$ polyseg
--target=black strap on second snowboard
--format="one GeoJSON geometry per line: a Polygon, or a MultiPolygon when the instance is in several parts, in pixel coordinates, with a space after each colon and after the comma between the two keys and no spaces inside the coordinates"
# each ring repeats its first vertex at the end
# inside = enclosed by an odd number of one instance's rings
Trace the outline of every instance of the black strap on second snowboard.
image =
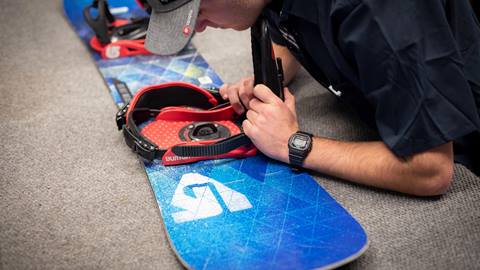
{"type": "Polygon", "coordinates": [[[86,22],[91,28],[95,33],[95,34],[98,39],[102,44],[106,44],[110,43],[109,25],[114,22],[115,18],[110,12],[108,4],[106,0],[94,0],[92,4],[84,8],[83,13],[86,22]],[[91,9],[97,9],[98,14],[96,18],[93,17],[91,13],[91,9]]]}
{"type": "Polygon", "coordinates": [[[107,0],[94,0],[92,4],[84,8],[83,13],[85,21],[95,33],[95,35],[101,44],[108,44],[111,42],[119,40],[138,40],[145,39],[149,21],[149,17],[137,18],[133,19],[127,24],[120,26],[113,27],[112,24],[114,23],[115,19],[110,10],[107,0]],[[97,17],[92,16],[92,9],[96,9],[97,17]]]}

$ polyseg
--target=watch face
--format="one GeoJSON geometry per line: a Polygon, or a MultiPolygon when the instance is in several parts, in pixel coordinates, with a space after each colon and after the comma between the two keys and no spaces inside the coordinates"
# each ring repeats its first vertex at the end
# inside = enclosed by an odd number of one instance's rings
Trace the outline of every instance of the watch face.
{"type": "Polygon", "coordinates": [[[292,141],[292,146],[300,150],[304,150],[307,149],[309,141],[310,141],[310,137],[304,135],[298,134],[295,135],[292,141]]]}

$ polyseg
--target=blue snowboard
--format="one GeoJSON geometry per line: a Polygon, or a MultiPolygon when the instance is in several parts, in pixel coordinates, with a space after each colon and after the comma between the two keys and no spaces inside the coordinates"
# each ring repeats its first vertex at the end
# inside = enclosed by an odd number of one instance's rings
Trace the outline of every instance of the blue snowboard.
{"type": "MultiPolygon", "coordinates": [[[[184,266],[191,269],[328,269],[337,267],[358,258],[368,247],[367,236],[358,222],[306,173],[293,172],[290,167],[271,160],[260,154],[252,158],[207,161],[172,167],[164,167],[157,161],[145,164],[145,169],[162,215],[165,229],[173,249],[184,266]]],[[[175,57],[139,56],[103,61],[95,51],[90,51],[118,107],[122,107],[138,89],[144,86],[169,81],[187,81],[206,88],[221,86],[222,81],[191,45],[175,57]]],[[[64,0],[64,8],[66,16],[82,40],[87,45],[93,34],[83,20],[82,9],[93,0],[64,0]]],[[[136,5],[134,0],[110,0],[109,4],[116,16],[127,18],[145,15],[136,5]]]]}

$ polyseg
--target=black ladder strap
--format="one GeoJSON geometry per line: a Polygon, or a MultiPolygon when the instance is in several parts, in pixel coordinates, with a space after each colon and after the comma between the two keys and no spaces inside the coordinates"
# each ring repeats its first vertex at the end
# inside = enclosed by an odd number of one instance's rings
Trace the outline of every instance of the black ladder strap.
{"type": "Polygon", "coordinates": [[[109,9],[108,3],[104,0],[94,0],[92,4],[84,8],[83,12],[84,18],[86,22],[92,29],[99,40],[103,44],[108,44],[110,41],[109,28],[109,24],[113,23],[115,19],[111,13],[109,9]],[[95,18],[93,18],[90,12],[90,8],[95,8],[98,12],[98,16],[95,18]]]}
{"type": "Polygon", "coordinates": [[[172,151],[175,155],[183,157],[191,157],[212,156],[216,156],[228,153],[242,146],[248,145],[252,143],[250,139],[243,133],[241,133],[236,135],[217,142],[212,144],[204,145],[184,145],[176,146],[172,147],[172,151]]]}

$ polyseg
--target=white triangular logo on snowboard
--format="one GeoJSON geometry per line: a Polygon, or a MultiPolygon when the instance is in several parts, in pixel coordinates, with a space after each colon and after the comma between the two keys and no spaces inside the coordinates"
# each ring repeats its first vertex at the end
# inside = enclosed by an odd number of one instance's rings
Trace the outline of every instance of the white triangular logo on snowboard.
{"type": "Polygon", "coordinates": [[[219,215],[223,212],[222,207],[215,196],[209,184],[213,185],[230,212],[235,212],[252,208],[251,204],[246,196],[230,188],[215,180],[197,173],[190,173],[182,176],[173,196],[171,203],[174,206],[185,210],[178,212],[172,214],[175,223],[180,223],[203,219],[219,215]],[[185,190],[188,186],[191,188],[195,197],[190,196],[185,194],[185,190]]]}

